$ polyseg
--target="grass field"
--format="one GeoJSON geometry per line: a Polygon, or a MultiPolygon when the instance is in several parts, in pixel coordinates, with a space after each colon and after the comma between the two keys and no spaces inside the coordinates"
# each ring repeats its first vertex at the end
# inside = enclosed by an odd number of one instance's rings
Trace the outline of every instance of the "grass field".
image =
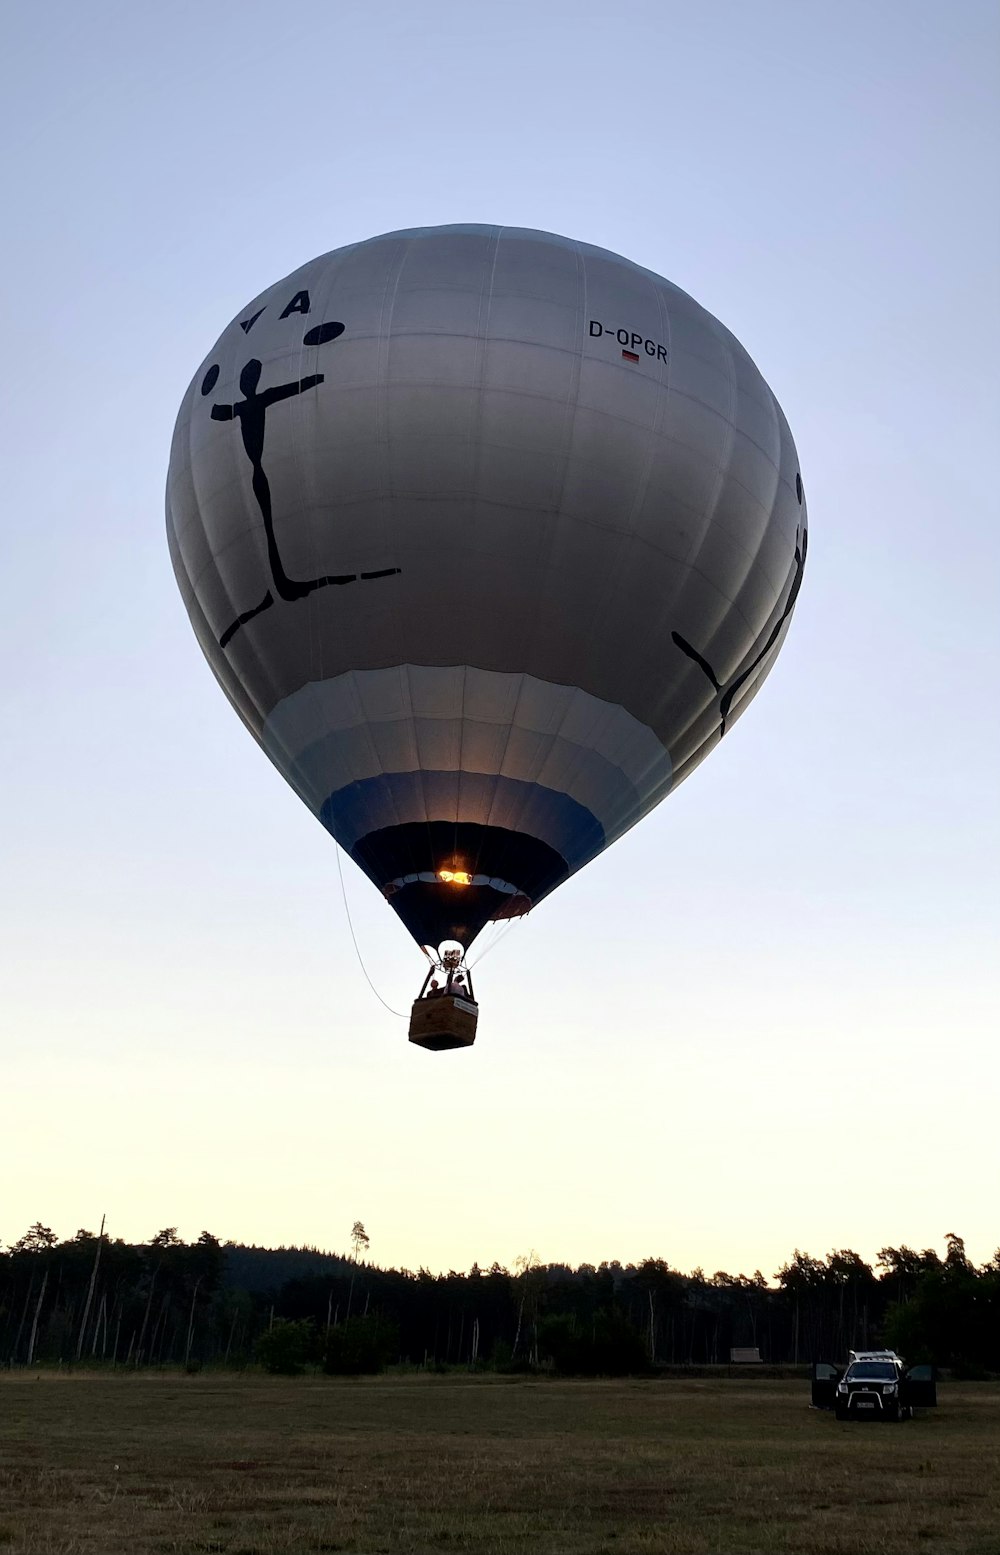
{"type": "Polygon", "coordinates": [[[845,1425],[807,1407],[807,1384],[759,1380],[578,1381],[408,1376],[355,1381],[219,1375],[11,1375],[0,1377],[0,1555],[147,1555],[158,1552],[217,1552],[221,1555],[302,1555],[323,1551],[586,1555],[815,1552],[819,1555],[906,1551],[1000,1553],[1000,1388],[990,1384],[943,1385],[940,1408],[902,1426],[845,1425]]]}

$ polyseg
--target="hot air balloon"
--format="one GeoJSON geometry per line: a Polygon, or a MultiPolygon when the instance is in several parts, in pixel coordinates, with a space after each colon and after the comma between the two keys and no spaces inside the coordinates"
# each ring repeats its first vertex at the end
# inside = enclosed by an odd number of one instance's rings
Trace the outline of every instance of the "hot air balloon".
{"type": "MultiPolygon", "coordinates": [[[[320,256],[258,295],[224,330],[187,388],[175,426],[167,486],[167,529],[173,566],[193,628],[217,680],[256,740],[317,818],[362,869],[446,977],[432,1015],[426,986],[419,1014],[442,1028],[424,1045],[457,1046],[472,1039],[447,1028],[463,954],[488,922],[525,913],[653,809],[724,738],[769,673],[787,631],[807,556],[806,506],[796,450],[781,408],[744,348],[715,318],[671,282],[608,251],[545,232],[477,224],[394,231],[320,256]]],[[[468,986],[461,993],[474,1032],[475,1003],[468,986]]]]}

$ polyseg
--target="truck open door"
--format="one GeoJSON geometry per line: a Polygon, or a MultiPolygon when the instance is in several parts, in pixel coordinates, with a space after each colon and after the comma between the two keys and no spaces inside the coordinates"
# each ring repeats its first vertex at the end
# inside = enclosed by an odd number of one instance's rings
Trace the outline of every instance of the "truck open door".
{"type": "Polygon", "coordinates": [[[937,1403],[933,1365],[922,1364],[911,1367],[904,1373],[900,1383],[900,1403],[911,1408],[920,1408],[935,1407],[937,1403]]]}
{"type": "Polygon", "coordinates": [[[834,1409],[836,1402],[836,1389],[843,1372],[833,1364],[823,1361],[817,1361],[812,1364],[811,1401],[813,1408],[834,1409]]]}

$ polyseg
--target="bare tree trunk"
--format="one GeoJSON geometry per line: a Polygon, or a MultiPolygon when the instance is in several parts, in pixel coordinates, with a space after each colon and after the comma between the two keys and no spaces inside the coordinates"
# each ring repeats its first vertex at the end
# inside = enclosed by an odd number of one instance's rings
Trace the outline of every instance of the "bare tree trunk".
{"type": "Polygon", "coordinates": [[[152,1276],[144,1314],[138,1338],[138,1343],[136,1353],[136,1364],[139,1365],[143,1352],[143,1346],[151,1308],[157,1275],[159,1271],[159,1263],[152,1276]]]}
{"type": "Polygon", "coordinates": [[[149,1339],[148,1350],[140,1345],[137,1349],[137,1365],[142,1364],[152,1365],[155,1361],[155,1350],[162,1313],[162,1308],[154,1322],[149,1339]]]}
{"type": "Polygon", "coordinates": [[[325,1336],[328,1343],[331,1324],[332,1298],[333,1291],[331,1286],[328,1296],[328,1303],[325,1336]]]}
{"type": "Polygon", "coordinates": [[[26,1363],[29,1367],[33,1362],[39,1317],[48,1279],[49,1271],[46,1267],[36,1304],[30,1334],[26,1363]]]}
{"type": "Polygon", "coordinates": [[[526,1291],[522,1288],[521,1298],[518,1311],[517,1325],[511,1359],[512,1361],[516,1358],[521,1332],[526,1291]]]}
{"type": "Polygon", "coordinates": [[[26,1295],[21,1317],[15,1338],[12,1354],[14,1359],[16,1359],[30,1301],[34,1288],[34,1270],[32,1270],[29,1281],[29,1285],[26,1295]]]}
{"type": "MultiPolygon", "coordinates": [[[[136,1336],[134,1328],[129,1342],[128,1351],[125,1364],[127,1367],[131,1360],[136,1336]]],[[[138,1366],[138,1358],[136,1363],[138,1366]]]]}
{"type": "Polygon", "coordinates": [[[102,1351],[102,1360],[106,1351],[107,1331],[106,1292],[102,1294],[94,1329],[91,1352],[92,1358],[96,1357],[98,1338],[103,1325],[104,1347],[102,1351]]]}
{"type": "Polygon", "coordinates": [[[103,1235],[106,1216],[102,1215],[99,1237],[82,1317],[80,1327],[76,1353],[76,1361],[81,1360],[86,1328],[90,1311],[100,1260],[103,1243],[103,1235]]]}
{"type": "Polygon", "coordinates": [[[162,1362],[162,1351],[166,1328],[166,1318],[170,1301],[169,1291],[163,1299],[150,1341],[149,1352],[149,1364],[153,1365],[157,1363],[157,1338],[160,1337],[160,1346],[159,1357],[162,1362]]]}
{"type": "Polygon", "coordinates": [[[115,1336],[112,1360],[112,1366],[115,1367],[117,1363],[122,1312],[121,1306],[119,1306],[115,1332],[115,1336]]]}
{"type": "Polygon", "coordinates": [[[226,1347],[224,1359],[224,1363],[228,1364],[239,1311],[238,1306],[234,1311],[226,1347]]]}
{"type": "Polygon", "coordinates": [[[471,1356],[471,1362],[474,1366],[478,1360],[479,1340],[479,1320],[477,1316],[473,1322],[471,1356]]]}
{"type": "Polygon", "coordinates": [[[185,1351],[185,1367],[189,1366],[192,1345],[196,1298],[201,1281],[200,1276],[194,1286],[188,1327],[185,1351]]]}

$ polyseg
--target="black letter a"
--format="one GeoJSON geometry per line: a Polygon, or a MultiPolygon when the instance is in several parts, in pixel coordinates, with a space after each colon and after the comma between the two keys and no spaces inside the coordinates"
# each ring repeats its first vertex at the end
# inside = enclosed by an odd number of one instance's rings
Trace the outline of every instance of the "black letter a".
{"type": "Polygon", "coordinates": [[[310,310],[310,301],[308,291],[304,290],[297,293],[279,316],[283,320],[295,311],[307,315],[310,310]]]}

